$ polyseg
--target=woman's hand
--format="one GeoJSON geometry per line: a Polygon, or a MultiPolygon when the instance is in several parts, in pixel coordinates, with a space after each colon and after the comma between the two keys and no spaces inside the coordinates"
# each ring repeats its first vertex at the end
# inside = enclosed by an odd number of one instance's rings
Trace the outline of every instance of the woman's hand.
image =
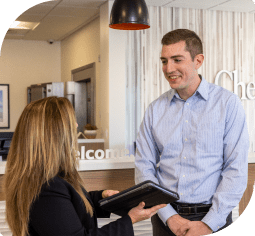
{"type": "Polygon", "coordinates": [[[156,205],[156,206],[146,209],[144,209],[145,203],[143,202],[141,202],[138,206],[131,209],[128,213],[128,214],[130,217],[133,224],[140,221],[151,218],[154,214],[156,214],[158,210],[168,205],[166,204],[156,205]]]}
{"type": "Polygon", "coordinates": [[[116,190],[104,190],[102,193],[102,198],[106,198],[116,194],[120,192],[116,190]]]}

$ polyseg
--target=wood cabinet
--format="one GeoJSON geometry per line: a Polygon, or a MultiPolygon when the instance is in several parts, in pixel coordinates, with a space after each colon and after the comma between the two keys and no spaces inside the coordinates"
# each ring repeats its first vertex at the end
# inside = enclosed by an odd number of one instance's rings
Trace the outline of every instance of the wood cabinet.
{"type": "MultiPolygon", "coordinates": [[[[83,180],[85,189],[88,191],[108,189],[118,190],[121,191],[134,185],[135,184],[134,179],[134,167],[129,169],[121,169],[103,170],[81,171],[79,172],[83,180]]],[[[239,216],[244,211],[250,200],[252,195],[255,178],[255,164],[251,163],[249,166],[248,179],[248,183],[247,188],[239,204],[239,216]]],[[[5,200],[3,192],[3,175],[0,175],[0,201],[5,200]]]]}
{"type": "MultiPolygon", "coordinates": [[[[101,190],[109,189],[122,191],[123,190],[127,188],[131,187],[135,184],[134,179],[134,170],[133,168],[131,169],[126,169],[106,170],[84,171],[79,172],[84,184],[84,188],[88,191],[101,190]]],[[[5,199],[3,189],[3,179],[4,175],[0,175],[0,201],[6,200],[5,199]]]]}
{"type": "Polygon", "coordinates": [[[115,170],[109,170],[87,171],[83,171],[79,172],[81,177],[83,180],[85,189],[88,191],[101,190],[109,189],[113,190],[117,190],[121,191],[133,186],[135,184],[134,177],[134,169],[119,169],[115,170]]]}

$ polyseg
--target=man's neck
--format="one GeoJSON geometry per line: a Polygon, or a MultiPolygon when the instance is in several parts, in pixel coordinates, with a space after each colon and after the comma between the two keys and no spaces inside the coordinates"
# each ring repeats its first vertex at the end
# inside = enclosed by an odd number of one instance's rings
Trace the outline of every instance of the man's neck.
{"type": "Polygon", "coordinates": [[[181,89],[178,89],[176,90],[181,99],[185,100],[185,101],[195,93],[200,84],[202,80],[202,77],[199,75],[197,75],[197,78],[194,83],[189,85],[189,87],[181,89]]]}

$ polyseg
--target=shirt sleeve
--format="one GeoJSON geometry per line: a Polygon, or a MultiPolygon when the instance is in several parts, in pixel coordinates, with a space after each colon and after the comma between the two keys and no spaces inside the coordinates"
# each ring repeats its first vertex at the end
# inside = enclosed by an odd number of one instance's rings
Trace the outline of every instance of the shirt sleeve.
{"type": "MultiPolygon", "coordinates": [[[[137,146],[135,157],[135,180],[136,184],[140,183],[147,180],[150,180],[158,184],[159,184],[156,174],[157,165],[160,160],[160,153],[153,137],[151,129],[153,117],[152,112],[152,105],[150,105],[146,111],[142,122],[140,128],[136,142],[136,148],[137,146]]],[[[167,219],[177,213],[169,203],[167,206],[159,210],[158,214],[162,221],[166,224],[167,219]]]]}
{"type": "Polygon", "coordinates": [[[223,164],[220,182],[214,195],[212,201],[212,206],[207,214],[201,221],[205,223],[214,231],[216,231],[225,225],[227,216],[231,212],[233,208],[237,206],[247,186],[248,168],[249,135],[246,122],[245,113],[240,100],[237,96],[233,95],[229,100],[226,108],[227,110],[224,135],[223,140],[223,164]]]}

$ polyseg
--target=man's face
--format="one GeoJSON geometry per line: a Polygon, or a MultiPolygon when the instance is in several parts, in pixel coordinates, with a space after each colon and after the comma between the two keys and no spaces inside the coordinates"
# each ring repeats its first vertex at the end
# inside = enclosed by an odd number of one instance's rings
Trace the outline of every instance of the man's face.
{"type": "MultiPolygon", "coordinates": [[[[190,93],[194,93],[197,87],[200,82],[197,72],[197,70],[202,64],[196,56],[193,62],[189,52],[184,50],[186,45],[184,40],[174,44],[167,45],[163,45],[161,55],[162,67],[165,77],[170,84],[171,88],[175,89],[179,92],[184,91],[190,93]]],[[[203,60],[203,55],[202,58],[203,60]]]]}

